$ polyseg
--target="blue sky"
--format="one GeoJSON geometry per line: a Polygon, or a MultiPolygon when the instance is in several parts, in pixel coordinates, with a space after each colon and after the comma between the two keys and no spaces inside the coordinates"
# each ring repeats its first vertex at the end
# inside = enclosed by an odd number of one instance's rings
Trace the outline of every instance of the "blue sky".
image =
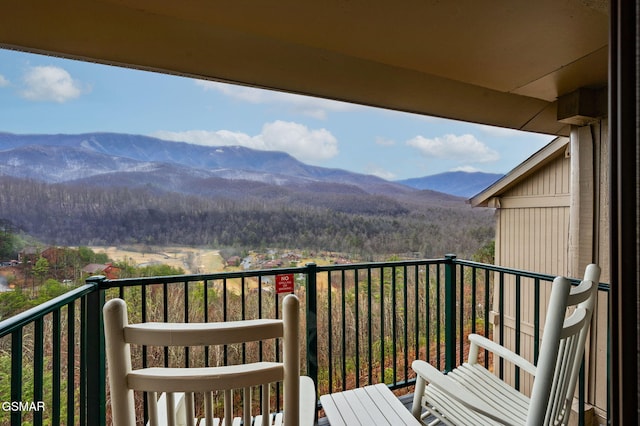
{"type": "Polygon", "coordinates": [[[208,145],[242,145],[254,148],[287,152],[305,163],[376,175],[391,180],[419,177],[457,170],[506,173],[552,140],[552,136],[526,133],[315,98],[70,60],[0,49],[0,131],[22,134],[109,132],[137,134],[208,145]]]}

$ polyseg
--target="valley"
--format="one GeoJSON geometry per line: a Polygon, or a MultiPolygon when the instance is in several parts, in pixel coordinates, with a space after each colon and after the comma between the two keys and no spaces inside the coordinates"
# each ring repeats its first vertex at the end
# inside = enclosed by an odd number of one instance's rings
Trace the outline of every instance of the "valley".
{"type": "MultiPolygon", "coordinates": [[[[261,151],[235,146],[213,147],[166,141],[146,136],[109,133],[95,133],[72,135],[18,135],[0,132],[0,218],[13,228],[40,241],[43,245],[70,246],[134,247],[146,246],[213,247],[218,249],[259,250],[266,248],[343,252],[366,261],[408,252],[435,258],[451,251],[468,257],[494,237],[492,212],[486,209],[472,209],[462,197],[428,189],[419,189],[373,176],[304,164],[286,153],[261,151]]],[[[216,266],[216,260],[197,260],[197,254],[190,253],[166,254],[166,259],[191,272],[216,266]]],[[[459,188],[466,175],[458,174],[454,184],[459,188]]],[[[111,257],[135,256],[131,253],[111,257]]]]}

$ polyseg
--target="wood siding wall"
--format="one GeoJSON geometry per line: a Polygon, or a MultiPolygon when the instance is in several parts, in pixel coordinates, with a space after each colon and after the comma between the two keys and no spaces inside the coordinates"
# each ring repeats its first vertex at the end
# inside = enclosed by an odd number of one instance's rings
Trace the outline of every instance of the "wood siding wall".
{"type": "Polygon", "coordinates": [[[496,246],[496,261],[499,265],[557,275],[567,275],[567,246],[569,227],[569,183],[570,161],[562,155],[554,159],[541,170],[504,194],[500,200],[501,207],[498,211],[496,246]]]}
{"type": "MultiPolygon", "coordinates": [[[[556,275],[571,275],[568,243],[570,228],[570,195],[571,163],[569,157],[560,152],[541,168],[506,191],[500,196],[496,228],[496,263],[501,266],[556,275]]],[[[607,400],[607,294],[600,293],[590,341],[595,339],[595,344],[587,343],[590,348],[587,354],[587,402],[595,407],[595,414],[602,419],[606,416],[607,400]]],[[[532,281],[522,280],[520,304],[521,328],[520,352],[525,358],[533,360],[534,337],[534,294],[532,281]]],[[[609,244],[608,229],[608,197],[605,191],[600,191],[596,205],[599,221],[596,257],[602,268],[601,282],[609,282],[608,248],[609,244]]],[[[507,277],[504,282],[504,317],[505,333],[503,337],[505,345],[514,351],[515,345],[516,292],[514,280],[507,277]]],[[[595,126],[594,130],[598,135],[594,150],[595,159],[601,164],[608,161],[606,142],[606,121],[600,126],[595,126]]],[[[540,335],[544,326],[545,309],[550,293],[550,286],[543,284],[541,290],[540,335]]],[[[520,373],[520,389],[526,394],[530,393],[532,381],[528,374],[520,373]]],[[[604,189],[608,186],[606,174],[602,167],[594,185],[604,189]]],[[[515,383],[514,368],[506,364],[504,370],[508,381],[515,383]]],[[[499,293],[496,289],[494,293],[494,318],[498,319],[499,303],[499,293]]],[[[499,333],[495,332],[495,340],[500,339],[499,333]]]]}
{"type": "MultiPolygon", "coordinates": [[[[501,266],[556,275],[566,275],[568,262],[568,240],[570,212],[570,160],[561,152],[541,169],[501,195],[497,218],[496,253],[496,263],[501,266]]],[[[534,335],[534,283],[530,280],[521,280],[520,285],[521,296],[519,305],[521,321],[520,354],[533,361],[534,335]]],[[[516,288],[515,280],[506,277],[504,284],[504,315],[505,329],[504,342],[507,347],[515,350],[516,288]]],[[[550,294],[550,286],[542,283],[540,295],[543,307],[540,313],[540,331],[544,327],[545,307],[550,294]]],[[[523,372],[520,376],[520,389],[528,396],[532,385],[531,377],[523,372]]],[[[515,383],[513,367],[508,365],[504,369],[506,377],[511,383],[515,383]]],[[[499,312],[499,291],[494,291],[494,311],[499,312]]]]}

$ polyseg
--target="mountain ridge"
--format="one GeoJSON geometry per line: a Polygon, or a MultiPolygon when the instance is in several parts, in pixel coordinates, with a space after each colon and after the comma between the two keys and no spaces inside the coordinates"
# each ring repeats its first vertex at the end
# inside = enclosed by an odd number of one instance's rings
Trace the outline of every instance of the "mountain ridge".
{"type": "Polygon", "coordinates": [[[148,136],[113,133],[88,133],[73,135],[66,134],[54,135],[19,135],[7,133],[0,133],[0,151],[8,151],[30,145],[66,147],[77,150],[81,149],[114,157],[126,158],[143,162],[164,163],[172,163],[218,173],[218,176],[231,176],[248,180],[267,180],[266,174],[273,177],[273,184],[288,185],[300,180],[349,183],[364,189],[368,192],[390,194],[402,192],[412,192],[411,188],[370,175],[363,175],[343,170],[308,165],[283,152],[261,151],[239,146],[219,146],[213,147],[177,142],[166,141],[148,136]]]}
{"type": "MultiPolygon", "coordinates": [[[[238,180],[294,188],[308,189],[320,182],[336,184],[342,191],[349,186],[356,187],[370,194],[380,194],[394,197],[414,194],[415,190],[429,190],[457,197],[470,198],[504,175],[485,173],[449,172],[428,176],[395,181],[389,181],[375,176],[356,173],[340,169],[308,165],[283,152],[261,151],[239,146],[207,146],[164,140],[150,136],[103,132],[75,134],[14,134],[0,131],[0,172],[10,176],[34,178],[50,183],[70,182],[76,180],[94,181],[90,177],[103,175],[113,177],[115,173],[147,172],[148,176],[161,170],[184,179],[189,178],[238,180]]],[[[443,199],[441,195],[433,194],[437,198],[443,199]]]]}
{"type": "Polygon", "coordinates": [[[144,136],[95,133],[79,135],[39,135],[23,136],[0,133],[0,217],[22,230],[51,244],[71,245],[137,243],[202,245],[208,244],[238,247],[284,246],[355,252],[368,255],[410,251],[429,256],[442,255],[445,249],[465,253],[477,249],[493,234],[493,222],[488,211],[471,208],[462,197],[426,189],[420,190],[373,176],[306,165],[284,153],[263,152],[240,147],[204,147],[160,140],[144,136]]]}
{"type": "Polygon", "coordinates": [[[446,172],[434,175],[395,181],[396,182],[420,190],[428,189],[462,197],[469,198],[479,193],[503,177],[503,174],[479,172],[472,172],[455,171],[451,172],[446,172]]]}

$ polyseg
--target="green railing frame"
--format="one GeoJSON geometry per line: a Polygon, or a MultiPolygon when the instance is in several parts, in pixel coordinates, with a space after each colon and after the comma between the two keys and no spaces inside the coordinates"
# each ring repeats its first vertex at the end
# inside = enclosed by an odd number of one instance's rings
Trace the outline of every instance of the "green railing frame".
{"type": "MultiPolygon", "coordinates": [[[[503,323],[505,276],[516,276],[516,297],[520,297],[521,277],[534,280],[535,306],[540,304],[539,290],[541,281],[552,281],[554,276],[458,259],[452,254],[440,259],[321,266],[311,263],[301,267],[222,273],[108,280],[101,276],[89,278],[84,285],[52,300],[0,322],[0,338],[11,335],[12,354],[11,369],[11,401],[20,401],[22,397],[22,353],[15,354],[15,348],[22,348],[24,327],[34,323],[34,399],[43,397],[43,320],[46,315],[53,315],[53,345],[60,347],[60,312],[63,307],[75,306],[76,301],[80,301],[80,367],[79,400],[69,397],[66,424],[73,424],[99,424],[104,425],[106,421],[106,370],[103,327],[101,311],[105,300],[105,291],[112,288],[120,288],[121,295],[125,287],[140,286],[144,289],[150,284],[163,284],[165,289],[168,284],[184,282],[186,289],[190,281],[226,280],[234,278],[261,277],[289,273],[306,274],[306,342],[307,348],[306,373],[318,384],[318,342],[317,277],[322,273],[327,273],[331,289],[331,273],[341,273],[343,297],[341,301],[342,323],[344,328],[345,297],[344,293],[345,271],[355,271],[356,307],[358,302],[359,271],[367,270],[368,286],[372,285],[372,270],[380,269],[382,276],[386,267],[393,270],[391,285],[393,301],[393,369],[394,383],[389,387],[398,388],[412,385],[415,379],[408,379],[406,361],[404,380],[398,381],[397,374],[396,307],[396,268],[403,268],[405,319],[407,303],[407,267],[414,267],[416,279],[419,265],[435,265],[437,319],[440,318],[440,265],[444,270],[444,323],[445,371],[450,371],[462,362],[464,332],[462,328],[463,313],[462,302],[458,308],[456,304],[463,295],[466,271],[471,270],[472,306],[476,304],[476,282],[478,271],[484,272],[485,281],[484,308],[490,305],[488,286],[490,273],[499,274],[493,287],[497,287],[501,327],[503,323]],[[80,404],[79,414],[75,413],[75,402],[80,404]],[[460,295],[455,286],[459,283],[460,295]]],[[[52,424],[65,423],[59,417],[60,396],[53,394],[52,424]]],[[[538,348],[539,309],[536,308],[534,356],[536,360],[538,348]]],[[[22,425],[22,416],[18,410],[11,413],[11,425],[22,425]]],[[[59,387],[61,379],[59,370],[53,369],[52,388],[59,387]]],[[[69,354],[74,355],[74,328],[70,327],[69,354]]],[[[581,406],[584,406],[584,375],[582,374],[579,388],[581,406]]],[[[406,358],[408,346],[407,320],[404,324],[404,352],[406,358]]],[[[42,414],[34,413],[33,420],[35,425],[42,424],[42,414]]],[[[75,309],[68,308],[70,324],[75,322],[75,309]]],[[[600,291],[608,291],[608,285],[600,283],[600,291]]],[[[344,353],[341,374],[346,375],[344,353]]],[[[430,270],[426,267],[426,282],[430,281],[430,270]]],[[[429,296],[427,292],[427,318],[429,318],[429,296]]],[[[484,332],[488,334],[489,324],[485,320],[484,332]]],[[[188,311],[188,298],[185,297],[185,315],[188,311]]],[[[384,358],[384,340],[379,351],[384,358]]],[[[475,308],[471,313],[475,330],[475,308]]],[[[516,350],[519,351],[519,336],[517,332],[516,350]]],[[[358,372],[360,360],[358,355],[355,360],[358,372]]],[[[67,380],[74,383],[72,370],[67,380]]],[[[371,313],[371,292],[367,304],[371,313]]],[[[425,327],[429,336],[431,324],[427,323],[425,327]]],[[[440,324],[438,320],[436,335],[440,335],[440,324]]],[[[373,346],[368,333],[369,352],[373,346]]],[[[343,329],[342,348],[346,344],[343,329]]],[[[438,344],[436,358],[441,358],[438,344]]],[[[373,377],[369,363],[369,380],[373,377]]],[[[384,291],[381,277],[380,294],[384,291]]],[[[416,320],[416,336],[420,335],[416,320]]],[[[355,386],[361,386],[358,376],[355,386]]],[[[584,418],[580,417],[579,424],[584,424],[584,418]]],[[[516,316],[518,320],[521,313],[517,309],[516,316]]],[[[146,299],[144,291],[142,299],[144,305],[146,299]]],[[[329,311],[331,311],[331,297],[329,297],[329,311]]],[[[54,365],[58,355],[54,352],[54,365]]],[[[417,297],[418,287],[416,282],[415,289],[417,297]]],[[[499,375],[503,373],[501,364],[499,375]]]]}
{"type": "MultiPolygon", "coordinates": [[[[87,424],[87,419],[102,419],[106,418],[104,337],[102,325],[102,316],[94,314],[101,312],[102,301],[103,297],[98,287],[98,282],[87,281],[87,284],[35,307],[0,322],[0,338],[11,335],[12,358],[11,363],[11,401],[1,402],[20,402],[22,398],[22,379],[23,375],[22,350],[15,351],[15,347],[22,349],[23,328],[34,323],[34,399],[43,397],[43,318],[48,315],[53,315],[53,344],[60,349],[59,335],[60,331],[60,312],[63,307],[69,307],[80,301],[81,320],[79,400],[75,399],[73,386],[67,390],[67,424],[76,424],[75,403],[79,402],[80,408],[77,421],[81,424],[87,424]],[[97,352],[86,348],[98,348],[97,352]]],[[[74,339],[75,307],[68,309],[68,322],[72,337],[69,341],[67,363],[74,364],[75,343],[74,339]]],[[[61,424],[59,405],[60,395],[54,391],[52,397],[54,404],[52,408],[52,424],[61,424]]],[[[22,413],[18,411],[11,411],[11,425],[22,425],[22,413]]],[[[59,389],[61,377],[59,369],[53,369],[52,387],[59,389]]],[[[43,424],[41,411],[34,411],[33,422],[36,426],[43,424]]],[[[75,383],[74,368],[69,368],[67,382],[75,383]]],[[[59,352],[54,352],[53,357],[59,356],[59,352]]]]}

